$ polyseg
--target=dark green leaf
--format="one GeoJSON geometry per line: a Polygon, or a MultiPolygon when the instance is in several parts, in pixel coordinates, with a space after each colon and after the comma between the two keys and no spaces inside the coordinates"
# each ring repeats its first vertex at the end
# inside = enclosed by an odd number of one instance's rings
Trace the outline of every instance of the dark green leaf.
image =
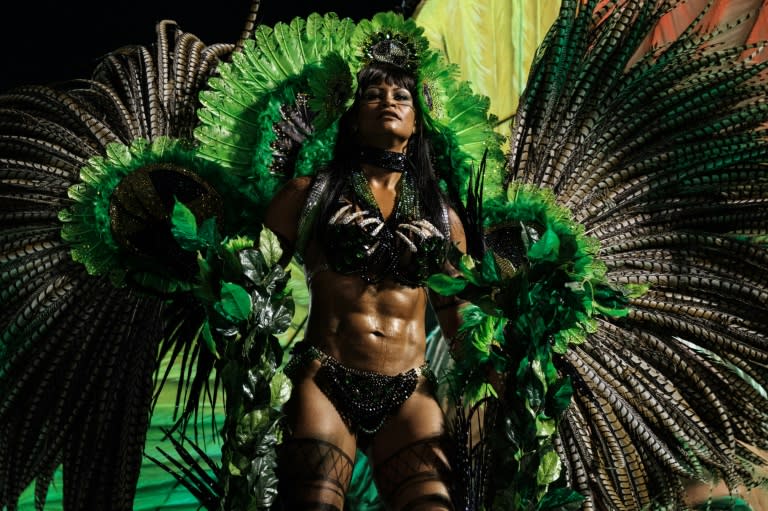
{"type": "Polygon", "coordinates": [[[254,249],[246,249],[238,252],[237,255],[244,275],[252,282],[256,284],[260,284],[264,276],[267,271],[267,267],[263,256],[260,252],[254,249]]]}
{"type": "Polygon", "coordinates": [[[267,344],[269,348],[265,351],[265,355],[264,357],[272,367],[276,367],[281,365],[284,353],[283,347],[282,347],[278,338],[274,335],[270,335],[267,340],[267,344]]]}
{"type": "Polygon", "coordinates": [[[494,283],[500,281],[500,272],[493,253],[491,250],[487,250],[483,256],[481,268],[481,277],[485,283],[494,283]]]}
{"type": "Polygon", "coordinates": [[[254,328],[261,332],[272,334],[278,334],[284,332],[290,325],[293,317],[294,309],[294,303],[289,299],[274,304],[271,297],[263,293],[256,292],[253,294],[254,328]]]}
{"type": "Polygon", "coordinates": [[[254,509],[270,509],[277,495],[277,490],[278,480],[275,474],[276,458],[273,454],[272,456],[257,457],[252,461],[248,476],[248,480],[252,488],[251,492],[253,496],[252,504],[254,509]]]}
{"type": "Polygon", "coordinates": [[[198,265],[199,284],[194,290],[195,296],[203,302],[209,304],[210,304],[216,301],[216,293],[214,290],[214,285],[218,285],[218,280],[212,274],[212,269],[208,260],[198,255],[197,261],[198,265]]]}
{"type": "Polygon", "coordinates": [[[538,410],[542,404],[546,390],[546,382],[543,374],[541,370],[541,363],[537,360],[530,360],[526,357],[521,362],[517,372],[517,376],[518,382],[525,385],[522,390],[525,400],[529,405],[534,416],[538,413],[538,410]]]}
{"type": "Polygon", "coordinates": [[[270,396],[270,406],[276,410],[280,410],[283,404],[287,401],[290,396],[292,387],[291,383],[287,376],[282,372],[277,372],[270,383],[271,398],[270,396]]]}
{"type": "Polygon", "coordinates": [[[570,379],[566,377],[559,380],[552,385],[548,391],[549,394],[546,405],[546,413],[552,417],[558,417],[570,406],[573,390],[570,379]]]}
{"type": "MultiPolygon", "coordinates": [[[[227,342],[231,341],[237,338],[240,332],[238,328],[229,323],[227,319],[227,325],[215,326],[213,330],[215,331],[217,335],[227,342]]],[[[218,303],[214,305],[214,309],[220,308],[218,303]]],[[[222,312],[217,310],[218,313],[223,316],[222,312]]]]}
{"type": "Polygon", "coordinates": [[[548,227],[544,234],[530,249],[528,255],[531,259],[535,259],[553,262],[558,260],[560,245],[560,241],[556,233],[548,227]]]}
{"type": "Polygon", "coordinates": [[[274,314],[271,329],[271,333],[278,334],[285,332],[290,327],[294,312],[294,309],[292,304],[280,305],[274,314]]]}
{"type": "Polygon", "coordinates": [[[463,254],[459,259],[458,264],[458,268],[462,274],[470,283],[478,286],[482,284],[479,280],[479,275],[477,271],[477,265],[474,259],[468,254],[463,254]]]}
{"type": "Polygon", "coordinates": [[[265,408],[269,404],[271,396],[271,391],[268,380],[263,377],[260,371],[254,370],[248,370],[244,376],[241,384],[241,388],[243,395],[246,399],[249,407],[258,407],[265,408]]]}
{"type": "Polygon", "coordinates": [[[273,267],[265,277],[261,284],[269,295],[273,295],[282,290],[285,286],[289,278],[289,276],[282,267],[278,265],[273,267]]]}
{"type": "Polygon", "coordinates": [[[537,484],[541,486],[550,484],[559,478],[562,466],[562,463],[555,450],[551,448],[544,452],[539,461],[539,466],[537,472],[537,484]]]}
{"type": "Polygon", "coordinates": [[[243,415],[238,421],[236,429],[235,444],[238,448],[249,445],[258,441],[269,425],[269,410],[257,409],[243,415]]]}
{"type": "Polygon", "coordinates": [[[504,432],[506,440],[512,444],[512,448],[515,449],[520,446],[521,440],[519,437],[520,430],[519,429],[519,425],[514,421],[512,417],[506,417],[504,421],[504,432]]]}
{"type": "Polygon", "coordinates": [[[228,282],[223,282],[222,284],[220,301],[216,305],[216,310],[224,315],[227,319],[237,321],[244,321],[248,319],[251,313],[252,305],[251,297],[245,289],[236,284],[228,282]]]}
{"type": "Polygon", "coordinates": [[[450,296],[455,295],[462,291],[468,284],[467,280],[460,278],[455,278],[441,273],[430,276],[427,281],[428,287],[437,293],[444,296],[450,296]]]}
{"type": "Polygon", "coordinates": [[[697,511],[752,511],[752,507],[744,500],[736,497],[717,497],[710,499],[706,502],[699,504],[693,508],[697,511]]]}
{"type": "MultiPolygon", "coordinates": [[[[225,359],[226,362],[220,371],[222,383],[225,389],[239,389],[243,378],[241,366],[238,362],[232,359],[225,359]]],[[[228,397],[227,402],[227,406],[235,405],[239,399],[237,392],[233,392],[233,396],[228,397]]]]}
{"type": "Polygon", "coordinates": [[[208,320],[206,319],[202,325],[200,334],[203,340],[205,345],[212,354],[218,359],[220,357],[217,351],[216,343],[213,337],[208,320]]]}
{"type": "Polygon", "coordinates": [[[498,510],[524,510],[528,508],[526,503],[522,502],[521,496],[512,488],[506,488],[501,492],[500,492],[495,495],[491,509],[498,510]]]}
{"type": "Polygon", "coordinates": [[[560,354],[565,354],[567,351],[570,337],[566,334],[560,333],[554,336],[554,340],[553,349],[554,352],[560,354]]]}
{"type": "Polygon", "coordinates": [[[557,488],[547,492],[539,502],[536,511],[575,511],[580,509],[584,496],[569,488],[557,488]]]}
{"type": "Polygon", "coordinates": [[[197,225],[195,216],[189,208],[182,203],[176,200],[172,211],[171,220],[171,231],[175,239],[184,250],[193,251],[197,251],[203,246],[199,240],[197,234],[197,225]]]}
{"type": "Polygon", "coordinates": [[[277,237],[270,229],[263,227],[259,239],[259,249],[262,254],[267,265],[270,267],[278,263],[283,253],[280,243],[277,237]]]}
{"type": "Polygon", "coordinates": [[[218,238],[219,236],[215,217],[211,217],[202,222],[197,234],[197,237],[207,248],[218,244],[218,238]]]}
{"type": "Polygon", "coordinates": [[[544,414],[538,414],[535,420],[536,436],[540,438],[548,438],[552,436],[556,433],[556,425],[555,420],[549,417],[544,414]]]}

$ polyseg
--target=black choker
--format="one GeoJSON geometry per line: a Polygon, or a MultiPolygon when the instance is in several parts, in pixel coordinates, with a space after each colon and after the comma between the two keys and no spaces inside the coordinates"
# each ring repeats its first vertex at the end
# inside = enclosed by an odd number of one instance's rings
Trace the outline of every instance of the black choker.
{"type": "Polygon", "coordinates": [[[405,153],[399,153],[375,148],[365,147],[360,149],[359,156],[360,162],[376,166],[382,168],[398,172],[404,172],[408,166],[409,162],[405,153]]]}

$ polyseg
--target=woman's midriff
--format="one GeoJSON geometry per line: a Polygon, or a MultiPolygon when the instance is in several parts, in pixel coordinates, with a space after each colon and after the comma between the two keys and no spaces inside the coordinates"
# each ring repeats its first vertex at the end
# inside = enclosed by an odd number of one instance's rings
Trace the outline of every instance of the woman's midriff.
{"type": "Polygon", "coordinates": [[[425,288],[411,288],[386,280],[376,284],[369,284],[355,276],[346,276],[330,271],[322,271],[314,274],[310,286],[311,304],[305,339],[348,367],[390,375],[394,375],[419,366],[424,362],[425,340],[425,317],[427,294],[425,288]]]}

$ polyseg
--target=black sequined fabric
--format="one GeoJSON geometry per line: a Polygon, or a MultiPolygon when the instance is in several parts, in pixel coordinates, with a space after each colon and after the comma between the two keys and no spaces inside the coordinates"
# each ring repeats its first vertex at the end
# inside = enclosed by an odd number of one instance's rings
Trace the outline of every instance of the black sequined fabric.
{"type": "Polygon", "coordinates": [[[359,211],[365,211],[364,215],[348,223],[332,222],[326,227],[326,258],[330,267],[336,272],[347,275],[356,275],[370,283],[377,283],[386,279],[411,287],[421,287],[430,275],[442,271],[446,256],[447,240],[438,233],[418,235],[402,226],[422,219],[421,210],[413,179],[409,172],[405,172],[398,183],[397,199],[393,213],[385,220],[361,170],[355,170],[350,177],[350,183],[338,202],[339,208],[350,205],[359,211]]]}
{"type": "Polygon", "coordinates": [[[389,416],[397,410],[413,393],[417,387],[420,375],[424,375],[432,385],[435,381],[435,377],[426,363],[421,366],[393,376],[347,367],[334,358],[306,342],[301,342],[294,348],[293,357],[284,371],[294,382],[309,362],[316,359],[322,363],[314,378],[315,382],[332,403],[352,433],[364,436],[375,434],[383,425],[389,416]]]}
{"type": "Polygon", "coordinates": [[[362,147],[359,153],[359,162],[366,163],[382,168],[399,172],[403,172],[409,167],[409,162],[406,154],[376,148],[366,147],[362,147]]]}

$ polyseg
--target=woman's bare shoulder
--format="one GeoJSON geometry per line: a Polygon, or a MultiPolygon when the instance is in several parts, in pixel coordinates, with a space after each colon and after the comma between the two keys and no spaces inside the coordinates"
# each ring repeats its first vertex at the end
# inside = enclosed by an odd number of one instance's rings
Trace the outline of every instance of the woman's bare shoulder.
{"type": "Polygon", "coordinates": [[[301,212],[312,184],[312,178],[308,176],[303,176],[292,179],[284,184],[272,199],[267,209],[264,220],[264,224],[290,244],[295,242],[301,212]]]}
{"type": "Polygon", "coordinates": [[[290,180],[281,187],[275,195],[270,203],[268,210],[276,208],[282,209],[287,208],[291,209],[296,208],[301,209],[305,201],[311,187],[312,182],[312,178],[308,176],[302,176],[290,180]]]}
{"type": "Polygon", "coordinates": [[[311,176],[300,176],[290,180],[283,185],[274,197],[273,202],[276,200],[284,200],[288,198],[296,198],[297,196],[301,196],[305,197],[311,186],[313,179],[311,176]]]}

